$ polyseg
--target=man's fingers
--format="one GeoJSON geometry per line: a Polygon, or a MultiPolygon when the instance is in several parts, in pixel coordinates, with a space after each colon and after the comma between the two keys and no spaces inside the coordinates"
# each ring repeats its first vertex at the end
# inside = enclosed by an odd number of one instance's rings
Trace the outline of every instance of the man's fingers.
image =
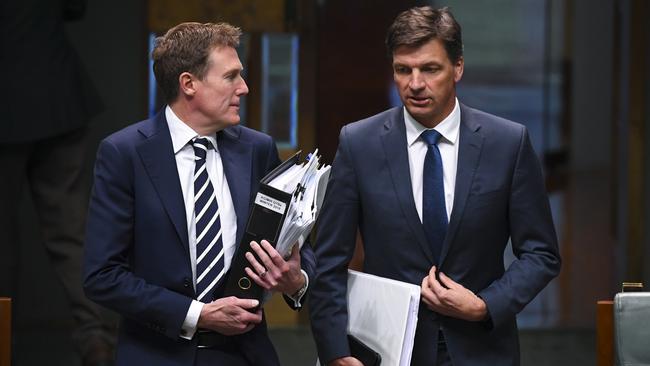
{"type": "Polygon", "coordinates": [[[261,310],[259,309],[254,313],[252,313],[248,311],[244,311],[240,314],[238,318],[241,323],[246,323],[259,324],[262,320],[261,310]]]}
{"type": "MultiPolygon", "coordinates": [[[[275,265],[273,261],[269,256],[268,252],[264,248],[263,246],[265,242],[269,246],[271,245],[266,241],[262,239],[262,244],[258,244],[258,243],[253,241],[250,246],[254,250],[258,257],[262,262],[262,263],[267,270],[272,271],[275,265]]],[[[276,250],[271,247],[274,252],[276,250]]]]}
{"type": "Polygon", "coordinates": [[[433,302],[432,300],[434,295],[432,292],[429,288],[428,283],[428,277],[425,277],[422,282],[421,291],[421,297],[423,302],[429,306],[433,306],[433,302]]]}
{"type": "Polygon", "coordinates": [[[255,323],[249,323],[242,332],[243,333],[241,334],[246,333],[253,329],[256,325],[255,323]]]}
{"type": "Polygon", "coordinates": [[[246,309],[248,309],[256,307],[259,305],[259,301],[255,299],[243,299],[234,297],[234,305],[246,309]]]}
{"type": "Polygon", "coordinates": [[[429,281],[430,277],[428,276],[423,279],[423,281],[421,290],[421,294],[424,302],[432,308],[438,308],[443,305],[440,296],[436,292],[432,290],[431,286],[429,285],[429,281]]]}
{"type": "Polygon", "coordinates": [[[249,252],[246,252],[245,256],[251,265],[255,270],[256,273],[263,277],[262,274],[266,272],[266,267],[259,263],[253,254],[249,252]]]}
{"type": "Polygon", "coordinates": [[[462,286],[454,281],[443,273],[444,272],[439,272],[439,282],[445,287],[449,289],[455,289],[462,288],[462,286]]]}
{"type": "Polygon", "coordinates": [[[261,246],[266,252],[270,259],[274,265],[279,267],[283,265],[285,261],[284,260],[274,247],[266,240],[262,240],[261,242],[261,246]]]}
{"type": "Polygon", "coordinates": [[[271,285],[264,279],[259,276],[253,271],[248,267],[245,267],[245,271],[248,276],[256,283],[262,287],[267,290],[270,290],[271,285]]]}
{"type": "Polygon", "coordinates": [[[430,272],[429,276],[427,277],[429,286],[434,293],[439,297],[443,294],[446,290],[440,283],[436,277],[435,268],[434,266],[430,272]]]}

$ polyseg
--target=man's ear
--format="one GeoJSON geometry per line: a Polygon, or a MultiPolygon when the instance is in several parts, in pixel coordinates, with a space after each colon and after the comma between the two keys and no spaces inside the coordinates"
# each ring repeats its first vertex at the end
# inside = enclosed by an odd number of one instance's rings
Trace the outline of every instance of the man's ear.
{"type": "Polygon", "coordinates": [[[464,70],[464,58],[461,56],[454,66],[454,80],[456,83],[460,81],[462,77],[464,70]]]}
{"type": "Polygon", "coordinates": [[[184,72],[179,75],[179,87],[181,93],[187,96],[193,96],[196,92],[196,84],[197,80],[196,80],[195,76],[188,72],[184,72]]]}

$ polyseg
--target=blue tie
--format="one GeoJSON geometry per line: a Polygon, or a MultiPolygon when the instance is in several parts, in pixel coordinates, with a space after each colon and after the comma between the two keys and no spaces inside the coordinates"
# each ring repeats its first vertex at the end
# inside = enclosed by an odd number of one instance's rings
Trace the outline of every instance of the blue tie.
{"type": "Polygon", "coordinates": [[[198,301],[208,300],[207,302],[213,300],[209,295],[219,280],[224,276],[224,253],[218,203],[213,186],[210,181],[206,167],[206,160],[207,150],[213,147],[208,138],[197,138],[192,143],[195,154],[194,189],[194,209],[196,234],[196,292],[198,301]]]}
{"type": "Polygon", "coordinates": [[[423,176],[423,186],[422,207],[423,205],[422,220],[425,234],[434,256],[435,265],[439,264],[440,255],[444,239],[446,235],[448,222],[446,210],[444,188],[442,159],[437,144],[441,136],[435,129],[422,131],[421,137],[427,143],[428,147],[424,163],[423,176]]]}

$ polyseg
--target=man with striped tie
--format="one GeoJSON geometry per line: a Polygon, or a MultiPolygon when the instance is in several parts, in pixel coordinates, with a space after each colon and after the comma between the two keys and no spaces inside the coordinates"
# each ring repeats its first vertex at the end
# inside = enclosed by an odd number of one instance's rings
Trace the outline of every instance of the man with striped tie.
{"type": "MultiPolygon", "coordinates": [[[[278,358],[268,337],[263,312],[256,300],[222,297],[226,277],[246,222],[252,196],[256,193],[260,179],[280,162],[272,137],[239,125],[239,102],[249,90],[241,75],[242,66],[236,52],[241,30],[225,23],[213,24],[183,23],[171,29],[157,40],[152,56],[156,78],[168,105],[154,117],[130,126],[106,138],[99,146],[87,230],[84,287],[89,298],[122,314],[116,360],[118,365],[279,365],[278,358]]],[[[314,256],[308,244],[285,260],[266,241],[252,245],[261,262],[253,261],[249,270],[258,284],[270,290],[282,292],[291,308],[300,308],[314,267],[314,256]]]]}

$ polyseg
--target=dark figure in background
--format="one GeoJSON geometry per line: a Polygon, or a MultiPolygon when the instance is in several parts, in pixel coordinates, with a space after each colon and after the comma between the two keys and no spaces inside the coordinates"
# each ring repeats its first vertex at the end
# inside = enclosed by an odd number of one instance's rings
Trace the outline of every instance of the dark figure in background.
{"type": "MultiPolygon", "coordinates": [[[[0,200],[0,296],[14,297],[17,305],[21,306],[20,291],[16,289],[19,260],[17,256],[20,245],[18,215],[23,188],[28,186],[38,215],[42,238],[49,258],[67,293],[76,325],[73,338],[83,356],[83,365],[104,365],[112,356],[110,333],[102,321],[99,308],[84,296],[81,282],[82,247],[88,198],[89,182],[83,175],[89,122],[101,109],[101,102],[82,66],[80,60],[65,35],[64,21],[79,19],[84,13],[86,1],[42,0],[3,0],[0,4],[0,74],[4,84],[0,99],[0,200]]],[[[27,265],[29,260],[24,257],[20,263],[27,265]]]]}
{"type": "Polygon", "coordinates": [[[346,338],[346,269],[353,253],[357,229],[361,232],[365,253],[363,268],[365,272],[422,286],[420,309],[411,365],[518,365],[520,361],[516,316],[560,271],[560,262],[557,241],[539,163],[524,126],[471,108],[458,102],[454,86],[462,77],[464,65],[460,26],[446,8],[421,7],[408,10],[399,15],[389,29],[386,42],[391,59],[394,78],[403,105],[346,126],[342,129],[325,201],[320,218],[316,243],[317,275],[313,282],[310,298],[311,321],[320,360],[331,365],[361,365],[350,353],[346,338]],[[504,270],[503,253],[510,239],[517,260],[504,270]]]}
{"type": "MultiPolygon", "coordinates": [[[[102,141],[98,150],[87,228],[85,266],[85,289],[90,298],[118,312],[122,317],[117,348],[116,365],[279,366],[279,360],[268,336],[262,309],[254,310],[258,301],[223,296],[225,280],[238,244],[243,236],[247,218],[261,178],[279,163],[277,148],[270,136],[239,125],[239,99],[249,91],[241,75],[243,68],[236,51],[241,31],[228,24],[181,23],[157,39],[152,55],[156,80],[168,104],[153,118],[135,124],[113,134],[102,141]]],[[[262,287],[283,293],[290,307],[299,309],[315,265],[313,251],[306,244],[285,260],[266,241],[252,247],[263,262],[251,261],[252,277],[262,287]]]]}

